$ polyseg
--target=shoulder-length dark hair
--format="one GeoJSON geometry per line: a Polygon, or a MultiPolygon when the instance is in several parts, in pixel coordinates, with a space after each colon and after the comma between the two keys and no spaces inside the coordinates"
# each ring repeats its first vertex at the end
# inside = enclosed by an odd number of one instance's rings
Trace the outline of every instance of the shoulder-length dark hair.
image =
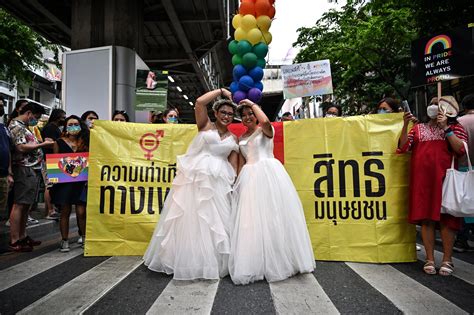
{"type": "Polygon", "coordinates": [[[75,115],[71,115],[65,119],[63,126],[64,127],[61,135],[61,139],[67,137],[67,124],[69,120],[73,119],[78,120],[81,128],[81,130],[78,136],[78,145],[77,152],[88,152],[89,150],[90,133],[89,129],[83,120],[79,117],[75,115]]]}

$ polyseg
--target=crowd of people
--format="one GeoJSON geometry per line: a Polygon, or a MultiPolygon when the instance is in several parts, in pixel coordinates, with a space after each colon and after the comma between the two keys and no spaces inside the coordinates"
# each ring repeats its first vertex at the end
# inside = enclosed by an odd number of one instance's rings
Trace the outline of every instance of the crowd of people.
{"type": "MultiPolygon", "coordinates": [[[[227,90],[220,89],[209,92],[197,99],[195,110],[198,133],[185,155],[178,157],[180,169],[169,194],[159,222],[144,258],[147,266],[152,270],[174,274],[175,279],[216,278],[229,272],[235,283],[244,284],[265,278],[270,281],[281,280],[299,272],[310,272],[314,267],[314,260],[300,201],[286,172],[273,157],[273,130],[268,118],[257,105],[245,99],[238,106],[233,103],[227,90]],[[239,140],[227,129],[237,116],[248,130],[239,140]],[[206,106],[219,96],[223,97],[213,104],[214,115],[211,120],[206,106]],[[206,270],[202,266],[215,266],[206,270]],[[165,220],[170,215],[174,220],[165,220]]],[[[45,218],[60,221],[61,244],[60,251],[69,252],[69,218],[74,205],[78,224],[79,243],[85,243],[87,181],[53,185],[48,182],[45,169],[45,155],[51,153],[89,152],[89,131],[99,117],[95,111],[87,111],[80,117],[66,114],[62,109],[53,109],[46,124],[40,131],[36,124],[45,113],[43,106],[20,99],[5,125],[0,124],[0,209],[9,208],[10,250],[19,252],[30,251],[41,243],[28,236],[26,230],[30,209],[37,203],[40,190],[44,186],[45,218]]],[[[421,122],[394,98],[383,98],[377,105],[375,113],[382,114],[405,112],[397,152],[401,154],[411,151],[409,222],[421,226],[421,235],[427,259],[422,270],[428,274],[450,275],[454,270],[452,259],[453,248],[459,251],[472,250],[467,240],[473,228],[472,219],[455,217],[441,212],[443,179],[454,155],[459,170],[467,171],[466,153],[474,158],[474,93],[465,97],[460,106],[453,96],[433,98],[427,108],[428,121],[421,122]],[[435,263],[434,254],[435,231],[439,227],[443,244],[443,259],[438,269],[435,263]],[[469,144],[467,153],[463,143],[469,144]]],[[[174,107],[161,112],[154,112],[150,119],[152,123],[179,123],[179,111],[174,107]]],[[[327,118],[343,116],[342,108],[337,104],[325,103],[323,116],[327,118]]],[[[128,114],[124,111],[114,111],[111,121],[130,122],[128,114]]],[[[281,116],[281,121],[290,121],[294,119],[289,111],[281,116]]]]}

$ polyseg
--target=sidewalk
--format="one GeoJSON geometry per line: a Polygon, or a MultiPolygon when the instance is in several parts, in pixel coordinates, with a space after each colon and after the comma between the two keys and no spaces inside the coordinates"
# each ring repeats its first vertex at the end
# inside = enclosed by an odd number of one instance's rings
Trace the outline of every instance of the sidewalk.
{"type": "MultiPolygon", "coordinates": [[[[45,210],[43,203],[39,203],[37,209],[29,214],[40,222],[37,224],[27,226],[27,234],[34,239],[44,241],[54,239],[60,237],[59,225],[59,221],[53,220],[48,220],[44,218],[44,214],[45,210]]],[[[8,252],[8,246],[10,235],[10,228],[5,225],[5,219],[0,222],[0,253],[8,252]]],[[[76,215],[74,211],[70,215],[69,226],[70,234],[73,235],[77,232],[77,228],[76,215]]]]}

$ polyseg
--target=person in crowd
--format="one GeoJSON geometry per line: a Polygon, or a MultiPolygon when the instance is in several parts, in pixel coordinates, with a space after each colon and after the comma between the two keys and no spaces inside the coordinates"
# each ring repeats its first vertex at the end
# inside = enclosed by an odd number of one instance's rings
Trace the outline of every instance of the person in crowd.
{"type": "MultiPolygon", "coordinates": [[[[474,94],[468,94],[462,101],[462,105],[465,111],[464,116],[458,118],[458,122],[462,125],[468,135],[468,153],[472,161],[474,161],[474,94]]],[[[461,230],[457,234],[455,243],[454,244],[454,250],[461,252],[470,251],[474,250],[468,243],[469,235],[470,230],[474,232],[474,218],[465,218],[461,220],[462,226],[461,230]]],[[[459,161],[459,167],[458,165],[460,171],[468,171],[467,156],[463,156],[459,161]]]]}
{"type": "Polygon", "coordinates": [[[264,278],[269,282],[280,281],[299,273],[312,272],[316,266],[312,247],[304,215],[303,207],[291,179],[282,165],[273,155],[273,144],[274,130],[268,118],[259,106],[247,99],[241,101],[237,110],[247,131],[241,136],[239,144],[240,148],[239,164],[240,172],[234,187],[231,226],[231,252],[229,260],[229,272],[233,282],[237,284],[246,284],[260,280],[264,278]]]}
{"type": "MultiPolygon", "coordinates": [[[[3,217],[6,210],[8,195],[9,190],[12,188],[14,180],[12,171],[11,166],[11,151],[12,145],[9,131],[6,126],[2,123],[0,123],[0,209],[1,217],[3,217]]],[[[4,111],[3,100],[0,100],[0,117],[4,116],[5,112],[4,111]]]]}
{"type": "Polygon", "coordinates": [[[163,123],[163,112],[161,111],[154,111],[156,112],[152,112],[151,121],[151,123],[156,124],[163,123]]]}
{"type": "MultiPolygon", "coordinates": [[[[61,109],[57,108],[53,109],[51,113],[47,123],[43,128],[41,132],[43,138],[49,138],[55,141],[60,137],[66,116],[66,112],[61,109]]],[[[45,188],[44,197],[46,214],[46,219],[53,220],[59,219],[59,213],[55,211],[53,204],[51,203],[50,188],[51,188],[45,175],[45,188]]],[[[45,161],[47,154],[53,154],[53,148],[44,148],[43,151],[45,155],[45,161]]]]}
{"type": "Polygon", "coordinates": [[[86,124],[89,129],[93,128],[94,121],[99,119],[99,118],[98,114],[94,111],[90,110],[85,112],[81,115],[81,120],[86,124]]]}
{"type": "Polygon", "coordinates": [[[178,122],[178,113],[176,109],[172,108],[168,109],[163,112],[163,122],[166,123],[177,124],[178,122]]]}
{"type": "Polygon", "coordinates": [[[223,88],[205,93],[196,100],[195,115],[198,133],[189,146],[185,155],[177,156],[178,171],[164,205],[160,218],[144,256],[144,263],[150,270],[172,274],[174,279],[180,280],[207,279],[218,279],[228,274],[228,258],[230,251],[228,228],[231,209],[231,193],[238,163],[238,147],[235,136],[227,129],[233,120],[236,106],[231,100],[231,93],[223,88]],[[224,98],[213,103],[215,122],[212,122],[208,115],[207,105],[219,96],[224,98]]]}
{"type": "Polygon", "coordinates": [[[342,115],[342,108],[338,105],[336,105],[332,103],[328,103],[326,107],[325,107],[326,109],[323,115],[323,117],[329,117],[327,118],[334,117],[341,117],[342,115]]]}
{"type": "MultiPolygon", "coordinates": [[[[86,182],[73,182],[69,183],[59,183],[52,186],[51,193],[53,203],[60,206],[60,230],[62,238],[59,251],[66,252],[70,251],[69,242],[69,221],[72,205],[75,205],[76,215],[78,225],[80,233],[80,237],[85,241],[86,207],[85,201],[81,200],[81,196],[85,189],[86,182]]],[[[89,142],[89,130],[86,124],[77,116],[72,115],[65,119],[63,131],[60,138],[56,142],[54,146],[54,153],[67,153],[88,152],[89,142]]]]}
{"type": "Polygon", "coordinates": [[[112,120],[112,121],[123,122],[130,122],[130,120],[128,114],[127,115],[126,111],[121,110],[117,110],[113,113],[112,120]]]}
{"type": "Polygon", "coordinates": [[[435,228],[439,224],[443,246],[443,258],[439,271],[440,275],[447,276],[453,273],[454,267],[452,260],[452,255],[455,232],[460,229],[460,219],[447,214],[441,214],[442,192],[442,186],[446,171],[450,167],[453,155],[462,156],[465,152],[463,142],[467,141],[467,135],[462,125],[457,122],[456,117],[459,111],[459,106],[453,96],[443,96],[440,100],[450,105],[444,112],[439,109],[437,98],[432,99],[427,109],[427,114],[430,119],[428,123],[415,124],[411,130],[407,132],[409,122],[414,120],[413,115],[407,111],[404,115],[404,123],[399,141],[398,153],[412,151],[411,162],[409,212],[408,219],[410,223],[421,225],[421,234],[426,253],[426,262],[423,268],[424,272],[431,275],[437,274],[434,258],[435,228]]]}
{"type": "Polygon", "coordinates": [[[386,97],[379,101],[377,105],[377,114],[396,113],[400,112],[400,106],[398,102],[394,99],[389,97],[386,97]]]}
{"type": "Polygon", "coordinates": [[[11,121],[15,118],[19,116],[19,112],[28,102],[28,101],[24,99],[20,99],[15,103],[15,107],[11,114],[10,113],[9,118],[6,125],[9,126],[11,121]]]}
{"type": "Polygon", "coordinates": [[[28,126],[35,126],[38,120],[45,111],[43,107],[37,104],[32,103],[28,103],[21,108],[18,116],[10,122],[9,128],[15,148],[14,149],[12,160],[12,168],[14,176],[15,185],[14,192],[14,202],[10,218],[10,239],[9,248],[13,251],[31,251],[33,246],[38,246],[41,242],[32,239],[26,235],[26,224],[28,216],[28,211],[30,207],[36,200],[42,178],[43,156],[41,149],[45,147],[51,147],[54,143],[53,139],[45,138],[43,143],[39,143],[33,133],[29,130],[28,126]]]}
{"type": "Polygon", "coordinates": [[[291,113],[290,112],[286,112],[282,114],[281,121],[293,121],[294,119],[291,113]]]}

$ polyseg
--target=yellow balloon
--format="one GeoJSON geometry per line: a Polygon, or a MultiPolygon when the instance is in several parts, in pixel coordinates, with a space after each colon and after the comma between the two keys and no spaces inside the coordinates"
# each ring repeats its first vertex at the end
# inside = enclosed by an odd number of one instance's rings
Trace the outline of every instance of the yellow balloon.
{"type": "Polygon", "coordinates": [[[235,40],[239,41],[244,40],[246,39],[247,35],[247,33],[240,27],[236,29],[234,35],[235,40]]]}
{"type": "Polygon", "coordinates": [[[272,36],[270,32],[263,32],[262,37],[261,43],[262,42],[268,45],[272,42],[272,36]]]}
{"type": "Polygon", "coordinates": [[[243,15],[241,22],[241,26],[245,31],[249,31],[254,28],[256,27],[257,23],[255,16],[251,15],[252,14],[248,14],[244,16],[243,15]]]}
{"type": "Polygon", "coordinates": [[[232,24],[234,28],[235,29],[239,28],[241,26],[242,16],[243,15],[237,14],[237,16],[236,14],[232,20],[232,24]]]}
{"type": "Polygon", "coordinates": [[[255,45],[261,41],[262,41],[262,32],[257,28],[253,28],[247,33],[247,37],[246,39],[253,45],[255,45]]]}
{"type": "Polygon", "coordinates": [[[264,15],[260,15],[256,20],[257,26],[260,30],[267,33],[271,25],[272,20],[268,16],[264,15]]]}

